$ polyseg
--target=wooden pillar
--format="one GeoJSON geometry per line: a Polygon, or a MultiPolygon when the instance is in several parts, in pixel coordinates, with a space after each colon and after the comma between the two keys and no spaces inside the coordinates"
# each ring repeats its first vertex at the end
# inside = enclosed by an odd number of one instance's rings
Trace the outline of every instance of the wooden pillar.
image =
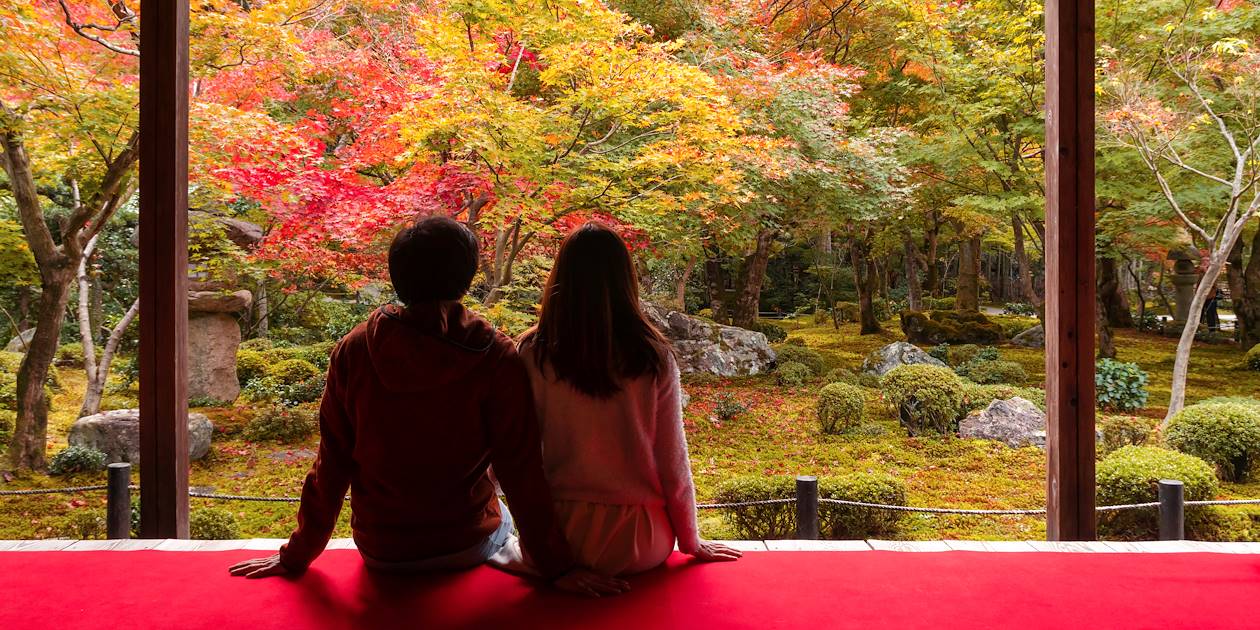
{"type": "Polygon", "coordinates": [[[188,483],[186,349],[187,327],[187,229],[188,135],[188,0],[141,0],[139,150],[140,348],[140,425],[141,536],[145,538],[188,538],[188,483]]]}
{"type": "Polygon", "coordinates": [[[1095,320],[1094,175],[1094,0],[1047,0],[1045,17],[1046,31],[1046,387],[1048,422],[1048,500],[1047,535],[1049,540],[1090,540],[1095,538],[1095,437],[1094,336],[1095,320]]]}

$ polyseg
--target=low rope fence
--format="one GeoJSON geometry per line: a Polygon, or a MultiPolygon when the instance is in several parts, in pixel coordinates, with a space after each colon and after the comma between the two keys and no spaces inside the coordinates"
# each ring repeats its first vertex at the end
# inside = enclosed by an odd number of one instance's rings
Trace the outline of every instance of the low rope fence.
{"type": "MultiPolygon", "coordinates": [[[[699,510],[734,509],[762,506],[796,504],[797,539],[813,540],[818,538],[819,505],[831,505],[924,514],[982,516],[1045,516],[1048,509],[980,509],[925,507],[883,504],[819,497],[817,477],[801,476],[796,478],[796,495],[792,497],[722,503],[702,503],[695,506],[699,510]]],[[[130,532],[131,492],[139,487],[130,483],[131,464],[119,463],[108,465],[109,480],[108,484],[15,490],[0,490],[0,496],[24,496],[107,491],[107,529],[109,538],[129,538],[130,532]]],[[[1158,485],[1158,501],[1131,504],[1096,506],[1095,512],[1108,512],[1139,509],[1158,508],[1160,520],[1160,540],[1183,540],[1185,507],[1252,505],[1260,505],[1260,499],[1184,500],[1184,487],[1181,481],[1161,480],[1158,485]]],[[[294,496],[261,496],[219,493],[188,490],[188,497],[209,500],[283,503],[299,503],[302,498],[294,496]]]]}

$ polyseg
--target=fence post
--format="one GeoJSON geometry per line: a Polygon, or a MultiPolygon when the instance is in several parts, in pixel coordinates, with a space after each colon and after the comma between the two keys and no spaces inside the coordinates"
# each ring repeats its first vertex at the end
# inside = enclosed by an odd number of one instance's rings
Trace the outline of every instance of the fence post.
{"type": "Polygon", "coordinates": [[[817,540],[819,536],[818,491],[818,481],[816,476],[796,476],[796,538],[802,540],[817,540]]]}
{"type": "Polygon", "coordinates": [[[131,463],[113,463],[108,465],[107,507],[107,539],[130,539],[131,521],[131,502],[130,489],[131,463]]]}
{"type": "Polygon", "coordinates": [[[1159,480],[1158,485],[1159,513],[1159,528],[1160,540],[1166,541],[1175,540],[1184,540],[1184,485],[1181,481],[1173,480],[1159,480]]]}

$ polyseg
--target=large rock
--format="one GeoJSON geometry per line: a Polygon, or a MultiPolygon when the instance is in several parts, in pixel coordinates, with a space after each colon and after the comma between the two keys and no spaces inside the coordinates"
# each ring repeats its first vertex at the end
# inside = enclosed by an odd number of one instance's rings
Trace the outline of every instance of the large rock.
{"type": "Polygon", "coordinates": [[[1045,338],[1044,327],[1039,324],[1028,329],[1018,334],[1011,339],[1011,344],[1024,347],[1035,348],[1044,348],[1045,344],[1045,338]]]}
{"type": "Polygon", "coordinates": [[[650,321],[671,341],[680,369],[683,373],[706,373],[722,376],[737,376],[758,374],[770,371],[776,357],[764,334],[740,328],[716,324],[675,311],[656,304],[645,302],[643,308],[650,321]]]}
{"type": "Polygon", "coordinates": [[[867,357],[863,362],[862,371],[866,373],[882,376],[897,367],[904,365],[922,364],[940,366],[944,367],[945,363],[931,356],[913,344],[899,341],[887,345],[867,357]]]}
{"type": "MultiPolygon", "coordinates": [[[[90,447],[105,453],[108,463],[125,462],[136,464],[140,462],[139,441],[139,409],[128,409],[104,412],[78,419],[71,427],[68,438],[69,445],[90,447]]],[[[209,451],[213,426],[205,415],[197,413],[188,413],[188,443],[190,460],[202,459],[209,451]]]]}
{"type": "Polygon", "coordinates": [[[25,353],[27,348],[33,340],[36,330],[34,327],[21,332],[19,335],[12,338],[5,347],[4,350],[8,352],[14,352],[25,353]]]}
{"type": "Polygon", "coordinates": [[[970,413],[961,423],[959,429],[959,437],[968,438],[995,440],[1014,448],[1030,445],[1043,446],[1046,423],[1046,416],[1034,403],[1019,397],[1009,399],[992,401],[987,408],[970,413]]]}

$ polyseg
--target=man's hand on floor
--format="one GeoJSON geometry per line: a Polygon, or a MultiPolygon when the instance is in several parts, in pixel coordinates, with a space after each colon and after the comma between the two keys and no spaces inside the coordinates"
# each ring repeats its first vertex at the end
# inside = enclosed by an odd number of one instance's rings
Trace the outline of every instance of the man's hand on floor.
{"type": "Polygon", "coordinates": [[[629,584],[625,581],[617,578],[604,576],[584,568],[576,568],[553,581],[555,587],[566,592],[593,597],[600,597],[620,594],[629,591],[629,584]]]}
{"type": "Polygon", "coordinates": [[[261,578],[288,574],[289,570],[281,563],[279,553],[265,558],[257,558],[240,562],[229,568],[230,574],[234,576],[243,576],[247,578],[261,578]]]}

